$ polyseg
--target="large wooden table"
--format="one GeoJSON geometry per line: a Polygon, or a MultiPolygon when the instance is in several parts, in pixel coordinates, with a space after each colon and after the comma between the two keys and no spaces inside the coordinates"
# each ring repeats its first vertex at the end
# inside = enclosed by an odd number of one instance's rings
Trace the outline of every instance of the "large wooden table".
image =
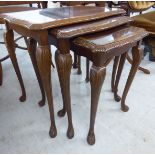
{"type": "MultiPolygon", "coordinates": [[[[29,47],[35,54],[36,44],[37,41],[38,45],[36,53],[37,62],[44,88],[47,97],[49,108],[51,121],[50,136],[54,138],[57,134],[57,132],[55,124],[53,102],[52,92],[51,73],[51,60],[52,55],[51,54],[50,47],[51,41],[49,44],[51,30],[54,28],[58,28],[63,26],[94,21],[108,17],[114,15],[120,15],[125,13],[125,11],[120,9],[110,9],[99,7],[88,7],[79,6],[75,7],[53,8],[41,10],[29,11],[17,13],[9,13],[2,16],[6,18],[6,24],[7,30],[5,34],[5,38],[7,47],[11,58],[15,57],[15,51],[13,39],[13,30],[25,37],[30,37],[30,42],[29,47]]],[[[62,79],[60,84],[62,92],[63,99],[63,103],[67,106],[68,115],[68,119],[69,125],[67,134],[69,138],[73,138],[74,132],[71,118],[71,110],[70,85],[70,74],[72,63],[72,59],[71,57],[69,44],[66,40],[62,38],[58,38],[57,45],[59,51],[57,56],[58,58],[58,66],[59,64],[58,71],[59,79],[62,79]]],[[[79,31],[78,34],[83,33],[83,31],[79,31]]]]}

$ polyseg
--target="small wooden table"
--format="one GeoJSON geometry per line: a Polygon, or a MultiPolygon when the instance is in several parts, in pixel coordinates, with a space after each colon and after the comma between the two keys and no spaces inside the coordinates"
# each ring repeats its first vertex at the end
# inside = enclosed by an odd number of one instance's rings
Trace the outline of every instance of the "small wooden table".
{"type": "MultiPolygon", "coordinates": [[[[120,9],[111,9],[99,7],[89,7],[77,6],[75,7],[53,8],[41,10],[31,11],[16,13],[5,14],[2,16],[6,18],[6,24],[7,30],[5,34],[5,38],[9,53],[11,58],[15,57],[15,52],[13,34],[13,30],[25,37],[30,37],[30,46],[34,51],[37,41],[38,45],[36,53],[38,67],[40,72],[44,88],[47,98],[49,107],[51,123],[50,134],[51,137],[55,137],[57,134],[55,123],[54,114],[53,101],[51,81],[51,57],[52,57],[50,49],[50,42],[49,44],[50,37],[49,32],[54,28],[80,23],[93,21],[106,18],[112,16],[125,14],[125,11],[120,9]]],[[[74,135],[73,125],[72,125],[70,92],[70,73],[72,64],[72,60],[70,52],[69,42],[66,42],[66,39],[59,38],[57,46],[60,52],[57,54],[59,67],[58,66],[59,79],[61,79],[60,84],[62,92],[63,100],[64,105],[67,105],[68,116],[68,120],[69,124],[67,134],[69,138],[72,138],[74,135]]]]}
{"type": "Polygon", "coordinates": [[[90,126],[87,138],[88,143],[92,145],[95,143],[95,137],[94,128],[96,115],[97,111],[98,103],[102,86],[103,85],[106,74],[106,67],[115,56],[115,59],[120,56],[120,61],[116,78],[114,86],[114,95],[117,95],[118,87],[118,85],[122,71],[126,58],[126,56],[130,49],[132,49],[133,62],[132,65],[123,93],[121,101],[121,107],[122,111],[127,112],[129,108],[126,104],[125,102],[128,92],[133,80],[138,68],[139,64],[141,60],[141,53],[140,47],[142,39],[148,35],[148,32],[145,30],[140,28],[129,26],[119,26],[116,28],[111,29],[104,32],[100,32],[81,37],[75,39],[72,44],[71,49],[79,55],[82,55],[91,60],[93,64],[90,71],[90,75],[91,95],[91,105],[90,126]]]}

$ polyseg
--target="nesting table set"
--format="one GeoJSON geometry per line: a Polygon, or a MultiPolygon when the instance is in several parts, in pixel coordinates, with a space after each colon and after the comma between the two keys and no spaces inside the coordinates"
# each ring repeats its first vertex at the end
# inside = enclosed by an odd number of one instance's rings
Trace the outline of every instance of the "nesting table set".
{"type": "Polygon", "coordinates": [[[41,10],[27,11],[4,14],[2,16],[5,20],[6,28],[5,41],[10,57],[12,60],[17,76],[21,76],[20,84],[23,82],[16,57],[14,44],[13,31],[18,33],[25,37],[29,37],[29,42],[28,46],[29,52],[33,53],[33,58],[36,63],[35,66],[38,71],[38,76],[41,77],[40,84],[43,84],[42,93],[43,98],[39,103],[42,107],[45,103],[44,91],[45,91],[49,107],[51,125],[49,134],[53,139],[57,134],[55,123],[53,98],[52,94],[51,57],[50,45],[55,45],[57,48],[55,55],[55,60],[57,68],[63,101],[63,109],[58,112],[59,117],[63,117],[67,112],[68,120],[67,138],[72,138],[74,135],[74,130],[72,120],[72,118],[70,88],[70,77],[72,65],[72,58],[70,52],[70,50],[74,52],[78,55],[83,56],[90,60],[93,64],[90,70],[91,98],[90,123],[90,127],[87,138],[88,143],[92,145],[95,143],[95,138],[94,127],[98,103],[101,90],[106,74],[106,67],[114,58],[114,63],[112,77],[112,90],[114,93],[114,97],[116,101],[121,101],[121,109],[126,112],[129,109],[125,102],[126,97],[135,75],[141,59],[141,48],[140,50],[141,40],[149,34],[143,29],[130,26],[131,18],[124,16],[125,11],[121,9],[109,9],[105,7],[75,6],[74,7],[52,8],[41,10]],[[117,94],[119,81],[126,58],[126,54],[131,48],[132,50],[133,62],[131,68],[126,84],[122,97],[117,94]]]}

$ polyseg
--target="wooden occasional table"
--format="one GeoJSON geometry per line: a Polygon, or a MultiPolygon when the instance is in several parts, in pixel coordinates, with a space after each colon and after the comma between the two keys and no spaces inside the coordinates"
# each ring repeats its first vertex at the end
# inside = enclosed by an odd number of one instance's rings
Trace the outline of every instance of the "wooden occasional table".
{"type": "MultiPolygon", "coordinates": [[[[15,56],[15,52],[13,34],[13,30],[25,37],[30,37],[30,46],[33,52],[35,52],[36,46],[36,42],[38,42],[38,46],[36,51],[36,55],[37,61],[38,66],[47,98],[49,107],[51,123],[50,131],[49,133],[51,137],[55,137],[57,134],[57,132],[55,124],[53,102],[52,90],[51,79],[51,59],[52,55],[51,55],[49,39],[50,37],[49,32],[54,28],[85,22],[93,21],[116,15],[121,15],[125,13],[125,11],[120,9],[111,9],[99,7],[89,7],[77,6],[75,7],[53,8],[41,10],[31,11],[16,13],[9,13],[2,16],[6,18],[6,26],[7,30],[5,34],[5,38],[9,53],[13,57],[15,56]]],[[[68,113],[68,125],[69,123],[67,134],[68,137],[71,138],[74,136],[74,132],[72,122],[71,112],[70,85],[70,73],[72,64],[72,60],[69,46],[69,42],[66,42],[66,39],[59,39],[58,42],[59,53],[57,54],[59,67],[58,66],[59,79],[61,79],[60,85],[62,90],[63,102],[67,109],[68,113]]]]}
{"type": "Polygon", "coordinates": [[[132,49],[132,53],[133,61],[125,87],[123,93],[121,101],[121,107],[122,111],[127,112],[129,108],[128,107],[125,102],[128,92],[133,80],[141,60],[141,51],[140,47],[142,39],[148,35],[148,31],[147,33],[144,29],[136,28],[138,27],[124,26],[118,26],[118,27],[108,30],[105,32],[100,32],[77,38],[73,41],[72,47],[71,49],[79,55],[82,55],[86,57],[90,60],[91,60],[93,64],[90,71],[90,75],[91,95],[91,106],[90,125],[88,134],[87,139],[88,143],[92,145],[95,143],[95,136],[94,129],[95,121],[99,98],[102,86],[103,85],[106,74],[106,67],[115,56],[115,59],[120,56],[120,61],[117,74],[115,78],[114,91],[114,95],[117,95],[117,91],[120,78],[122,71],[126,58],[126,56],[130,49],[132,49]]]}
{"type": "MultiPolygon", "coordinates": [[[[69,47],[75,53],[79,55],[87,58],[93,62],[93,67],[92,65],[90,74],[91,92],[91,102],[90,127],[88,135],[88,140],[87,138],[89,144],[94,144],[95,140],[94,127],[97,109],[98,102],[102,85],[103,83],[106,72],[106,67],[115,56],[112,78],[112,90],[114,93],[114,98],[118,103],[121,99],[121,107],[122,111],[127,112],[129,108],[125,103],[128,92],[134,78],[138,66],[141,59],[140,52],[141,51],[139,45],[141,44],[141,40],[147,35],[146,31],[142,29],[134,27],[130,27],[129,24],[132,20],[130,17],[122,16],[114,17],[110,17],[106,19],[102,19],[97,21],[92,21],[90,22],[67,26],[52,30],[51,33],[51,41],[55,42],[55,46],[59,49],[57,49],[55,58],[58,70],[59,78],[61,85],[65,84],[64,79],[65,73],[62,69],[61,63],[62,59],[60,52],[69,47]],[[121,74],[126,57],[127,52],[133,47],[133,62],[131,70],[123,92],[122,99],[118,94],[118,86],[121,74]],[[59,43],[59,40],[62,40],[67,43],[63,45],[59,43]],[[120,58],[120,62],[118,66],[118,63],[120,58]],[[79,39],[77,37],[80,35],[79,39]]],[[[62,117],[67,112],[69,117],[71,117],[71,111],[67,108],[70,107],[69,103],[70,102],[66,102],[63,107],[63,108],[58,114],[62,117]]],[[[62,90],[65,99],[66,90],[62,90]]]]}
{"type": "MultiPolygon", "coordinates": [[[[45,1],[0,1],[0,14],[5,13],[10,13],[23,11],[34,10],[39,9],[36,7],[32,7],[32,4],[38,4],[38,7],[41,8],[47,8],[47,2],[45,1]],[[24,4],[29,4],[31,7],[24,6],[20,6],[24,4]]],[[[18,76],[19,83],[22,91],[22,94],[19,99],[22,103],[23,102],[26,100],[26,92],[24,86],[24,85],[20,72],[18,70],[18,66],[16,66],[16,73],[18,76]]],[[[38,73],[39,72],[37,68],[35,57],[32,56],[34,55],[32,52],[32,55],[29,49],[29,54],[33,65],[34,67],[35,72],[38,80],[41,80],[38,73]]],[[[9,56],[9,55],[6,56],[0,59],[0,85],[2,85],[3,79],[2,65],[1,63],[10,57],[9,56]]],[[[42,84],[40,87],[42,91],[42,99],[39,103],[40,106],[44,105],[45,101],[45,95],[42,84]]],[[[20,46],[16,43],[15,46],[15,48],[23,49],[24,50],[28,50],[28,48],[22,47],[20,46]]],[[[4,24],[4,19],[2,18],[0,18],[0,24],[4,24]]],[[[14,67],[14,62],[16,62],[16,57],[12,58],[12,62],[14,67]]],[[[23,38],[21,35],[20,37],[16,38],[15,41],[16,42],[21,38],[23,38]]],[[[24,38],[24,39],[28,47],[28,42],[27,38],[24,38]]],[[[0,44],[4,44],[4,42],[0,42],[0,44]]]]}

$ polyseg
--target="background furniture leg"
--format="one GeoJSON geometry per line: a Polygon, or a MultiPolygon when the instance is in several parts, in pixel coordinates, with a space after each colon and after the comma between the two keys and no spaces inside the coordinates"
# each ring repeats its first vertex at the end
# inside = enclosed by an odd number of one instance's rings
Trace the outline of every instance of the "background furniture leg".
{"type": "Polygon", "coordinates": [[[111,89],[113,93],[114,91],[115,83],[115,79],[118,66],[120,56],[119,58],[119,56],[115,56],[114,61],[112,74],[111,85],[111,89]]]}
{"type": "Polygon", "coordinates": [[[44,106],[45,104],[46,99],[44,90],[40,75],[39,70],[37,65],[36,54],[36,49],[37,43],[34,39],[30,38],[28,41],[28,49],[31,60],[31,61],[33,65],[34,70],[37,77],[37,78],[41,92],[42,96],[42,99],[38,102],[39,106],[44,106]]]}
{"type": "Polygon", "coordinates": [[[77,60],[78,65],[78,69],[77,73],[78,75],[82,74],[81,65],[81,56],[77,56],[78,62],[77,60]]]}
{"type": "Polygon", "coordinates": [[[89,70],[89,60],[90,59],[86,58],[86,77],[85,81],[88,82],[90,81],[89,70]]]}
{"type": "MultiPolygon", "coordinates": [[[[140,70],[146,74],[150,74],[150,71],[149,70],[139,66],[138,69],[139,70],[140,70]]],[[[132,60],[128,54],[127,53],[127,58],[128,62],[132,65],[133,60],[132,60]]]]}
{"type": "Polygon", "coordinates": [[[125,54],[124,52],[121,56],[118,68],[117,72],[116,79],[114,87],[114,98],[116,102],[118,102],[122,99],[121,98],[118,94],[118,86],[122,72],[126,58],[127,52],[125,54]]]}
{"type": "Polygon", "coordinates": [[[136,73],[140,63],[142,54],[141,50],[138,48],[138,45],[132,48],[132,54],[133,60],[130,72],[126,83],[124,91],[122,97],[121,103],[121,107],[122,111],[126,112],[130,109],[129,108],[125,103],[126,97],[130,88],[131,85],[136,73]]]}
{"type": "Polygon", "coordinates": [[[74,57],[73,68],[76,69],[78,67],[77,62],[77,55],[78,54],[74,53],[74,57]]]}

